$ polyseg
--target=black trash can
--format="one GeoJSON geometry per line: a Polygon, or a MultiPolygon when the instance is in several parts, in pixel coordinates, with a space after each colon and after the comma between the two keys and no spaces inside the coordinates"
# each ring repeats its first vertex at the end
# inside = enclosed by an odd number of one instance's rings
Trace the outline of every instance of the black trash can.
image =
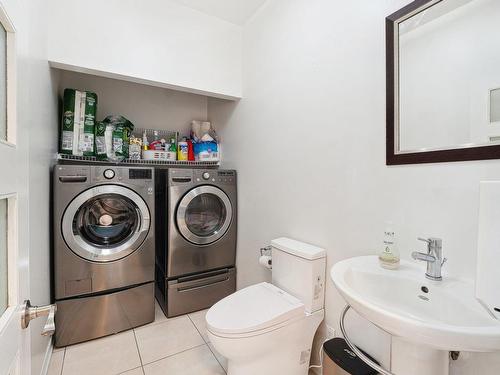
{"type": "MultiPolygon", "coordinates": [[[[373,369],[362,361],[349,347],[343,338],[335,338],[325,342],[323,345],[324,354],[323,365],[323,375],[376,375],[377,371],[373,369]]],[[[379,363],[372,359],[369,355],[362,351],[366,356],[378,364],[379,363]]]]}

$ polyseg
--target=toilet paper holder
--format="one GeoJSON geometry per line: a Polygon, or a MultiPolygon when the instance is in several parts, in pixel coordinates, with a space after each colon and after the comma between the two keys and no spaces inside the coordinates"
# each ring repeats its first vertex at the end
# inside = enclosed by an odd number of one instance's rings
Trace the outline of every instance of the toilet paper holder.
{"type": "Polygon", "coordinates": [[[267,246],[260,249],[261,256],[259,258],[259,264],[264,267],[270,270],[272,270],[272,248],[271,246],[267,246]]]}
{"type": "Polygon", "coordinates": [[[260,249],[261,256],[271,256],[272,246],[269,245],[261,248],[260,249]]]}

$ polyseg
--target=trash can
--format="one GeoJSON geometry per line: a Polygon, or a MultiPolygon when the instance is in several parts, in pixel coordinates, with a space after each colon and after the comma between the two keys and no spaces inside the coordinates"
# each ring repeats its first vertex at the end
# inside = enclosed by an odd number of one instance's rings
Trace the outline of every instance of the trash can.
{"type": "MultiPolygon", "coordinates": [[[[377,371],[373,369],[362,361],[348,346],[343,338],[336,338],[329,340],[323,344],[324,355],[323,362],[323,375],[376,375],[377,371]]],[[[363,351],[361,351],[377,364],[379,364],[363,351]]]]}

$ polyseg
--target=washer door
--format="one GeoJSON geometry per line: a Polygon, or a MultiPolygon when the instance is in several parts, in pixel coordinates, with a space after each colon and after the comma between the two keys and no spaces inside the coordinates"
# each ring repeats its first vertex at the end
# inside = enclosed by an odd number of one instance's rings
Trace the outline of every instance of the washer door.
{"type": "Polygon", "coordinates": [[[220,239],[227,232],[232,220],[232,206],[228,197],[221,189],[211,186],[199,186],[189,191],[180,201],[177,210],[176,216],[177,226],[182,236],[187,240],[195,244],[206,245],[214,242],[220,239]]]}
{"type": "Polygon", "coordinates": [[[144,241],[150,228],[150,213],[144,200],[136,193],[130,189],[115,185],[103,185],[86,190],[76,197],[67,207],[62,218],[62,235],[68,246],[74,253],[87,260],[98,262],[106,262],[118,260],[129,255],[138,249],[144,241]]]}

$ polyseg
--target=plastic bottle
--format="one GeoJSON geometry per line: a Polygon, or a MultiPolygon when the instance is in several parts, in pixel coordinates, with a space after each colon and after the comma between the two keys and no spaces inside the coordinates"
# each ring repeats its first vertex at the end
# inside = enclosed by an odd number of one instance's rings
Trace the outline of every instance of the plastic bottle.
{"type": "Polygon", "coordinates": [[[148,150],[149,148],[149,144],[146,131],[145,130],[143,134],[142,147],[143,145],[143,150],[148,150]]]}
{"type": "Polygon", "coordinates": [[[185,140],[178,142],[178,151],[177,160],[184,161],[188,160],[188,144],[186,140],[185,140]]]}
{"type": "Polygon", "coordinates": [[[187,141],[188,145],[188,161],[194,161],[195,159],[194,153],[193,142],[190,140],[187,141]]]}
{"type": "Polygon", "coordinates": [[[172,152],[177,152],[176,139],[173,137],[172,137],[170,142],[170,146],[169,151],[172,152]]]}
{"type": "Polygon", "coordinates": [[[160,139],[158,130],[154,130],[153,133],[153,140],[149,145],[149,150],[162,151],[162,140],[160,139]]]}
{"type": "Polygon", "coordinates": [[[380,264],[383,268],[390,269],[395,269],[399,268],[400,262],[400,254],[397,246],[395,233],[392,227],[392,223],[388,222],[386,225],[386,228],[384,232],[383,247],[382,251],[379,254],[379,260],[380,264]]]}

